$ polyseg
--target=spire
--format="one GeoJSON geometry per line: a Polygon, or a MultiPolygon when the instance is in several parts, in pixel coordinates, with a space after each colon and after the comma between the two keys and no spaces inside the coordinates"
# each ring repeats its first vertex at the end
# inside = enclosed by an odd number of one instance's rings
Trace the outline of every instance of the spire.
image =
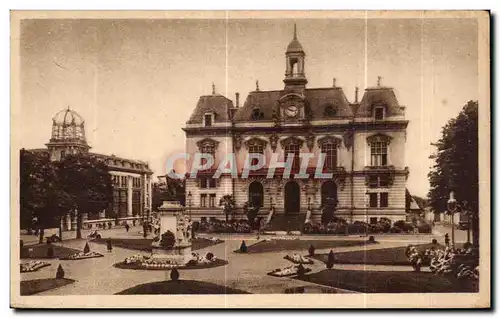
{"type": "Polygon", "coordinates": [[[296,23],[294,23],[294,35],[293,39],[296,40],[297,40],[297,32],[296,23]]]}
{"type": "Polygon", "coordinates": [[[213,81],[212,84],[212,93],[214,96],[216,92],[215,88],[215,85],[213,81]]]}
{"type": "Polygon", "coordinates": [[[260,81],[256,80],[256,91],[257,91],[261,90],[259,88],[259,82],[260,81]]]}

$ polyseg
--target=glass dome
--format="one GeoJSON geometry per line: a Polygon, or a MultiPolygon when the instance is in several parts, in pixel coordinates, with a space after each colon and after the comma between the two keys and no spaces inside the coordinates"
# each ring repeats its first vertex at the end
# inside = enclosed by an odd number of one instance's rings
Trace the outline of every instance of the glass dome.
{"type": "Polygon", "coordinates": [[[56,141],[74,141],[86,143],[84,124],[83,118],[76,112],[72,110],[68,106],[68,108],[60,111],[53,117],[52,134],[51,140],[56,141]]]}

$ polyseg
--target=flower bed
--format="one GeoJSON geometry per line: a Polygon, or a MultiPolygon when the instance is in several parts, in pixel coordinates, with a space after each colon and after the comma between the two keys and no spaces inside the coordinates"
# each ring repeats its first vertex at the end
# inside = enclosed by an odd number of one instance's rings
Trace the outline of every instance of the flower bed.
{"type": "Polygon", "coordinates": [[[40,269],[44,267],[50,266],[52,264],[42,261],[28,261],[30,262],[20,264],[20,271],[21,273],[38,271],[40,269]]]}
{"type": "Polygon", "coordinates": [[[313,264],[314,262],[310,259],[301,255],[294,253],[294,254],[285,256],[284,259],[288,260],[296,264],[313,264]]]}
{"type": "Polygon", "coordinates": [[[203,256],[193,252],[191,259],[186,263],[179,263],[174,260],[157,258],[146,255],[135,255],[126,258],[123,262],[113,265],[118,268],[144,270],[169,270],[174,268],[181,269],[195,269],[215,267],[226,265],[227,261],[219,259],[210,252],[203,256]]]}
{"type": "Polygon", "coordinates": [[[452,275],[460,279],[468,279],[479,280],[479,260],[478,256],[473,249],[455,249],[447,247],[445,250],[433,249],[429,249],[425,251],[425,255],[430,258],[430,269],[434,274],[441,275],[452,275]]]}
{"type": "MultiPolygon", "coordinates": [[[[288,266],[276,269],[268,273],[267,274],[271,276],[280,277],[286,277],[298,275],[299,265],[290,265],[292,266],[288,266]]],[[[312,270],[309,268],[304,268],[304,273],[308,273],[312,270]]]]}
{"type": "Polygon", "coordinates": [[[297,236],[278,236],[276,237],[271,238],[267,238],[263,241],[268,241],[285,240],[297,240],[301,239],[297,236]]]}
{"type": "Polygon", "coordinates": [[[67,257],[59,258],[62,260],[79,260],[93,258],[103,257],[103,255],[99,253],[90,251],[92,252],[90,252],[84,253],[86,252],[80,252],[68,255],[67,257]]]}

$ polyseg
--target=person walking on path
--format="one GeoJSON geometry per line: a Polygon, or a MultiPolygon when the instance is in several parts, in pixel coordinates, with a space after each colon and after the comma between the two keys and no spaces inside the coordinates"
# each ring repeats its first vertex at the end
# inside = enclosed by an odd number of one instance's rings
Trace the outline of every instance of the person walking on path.
{"type": "Polygon", "coordinates": [[[111,238],[108,238],[107,241],[107,248],[108,252],[112,252],[112,243],[111,238]]]}
{"type": "Polygon", "coordinates": [[[449,246],[450,241],[448,233],[446,233],[444,237],[445,245],[448,246],[449,246]]]}
{"type": "Polygon", "coordinates": [[[127,222],[125,225],[126,232],[129,232],[129,229],[130,227],[127,222]]]}

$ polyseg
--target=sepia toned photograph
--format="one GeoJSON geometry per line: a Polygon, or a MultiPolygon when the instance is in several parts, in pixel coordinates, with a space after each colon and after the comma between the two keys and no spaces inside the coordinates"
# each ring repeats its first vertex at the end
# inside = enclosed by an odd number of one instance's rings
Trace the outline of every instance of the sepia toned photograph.
{"type": "Polygon", "coordinates": [[[131,11],[11,11],[11,307],[22,308],[490,308],[490,97],[489,12],[483,11],[131,11]]]}

